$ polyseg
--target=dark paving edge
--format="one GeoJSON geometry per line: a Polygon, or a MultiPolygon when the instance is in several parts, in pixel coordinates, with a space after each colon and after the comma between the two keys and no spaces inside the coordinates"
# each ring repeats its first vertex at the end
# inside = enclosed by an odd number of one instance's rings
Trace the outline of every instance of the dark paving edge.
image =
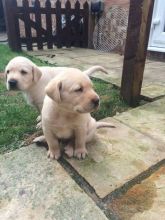
{"type": "Polygon", "coordinates": [[[162,160],[148,168],[148,169],[144,171],[135,177],[131,180],[127,182],[123,185],[120,187],[116,189],[108,195],[107,196],[103,198],[102,202],[106,203],[110,203],[112,200],[113,199],[121,196],[126,193],[129,189],[133,187],[134,185],[139,184],[144,180],[149,177],[160,168],[165,165],[165,159],[162,160]]]}
{"type": "Polygon", "coordinates": [[[142,95],[140,95],[141,100],[143,100],[149,102],[153,102],[165,97],[165,95],[161,95],[154,98],[152,98],[142,95]]]}
{"type": "Polygon", "coordinates": [[[111,203],[112,199],[117,198],[125,194],[128,190],[134,186],[134,185],[139,184],[144,180],[150,176],[161,167],[165,165],[165,158],[154,165],[148,168],[148,169],[141,173],[137,176],[120,187],[116,189],[112,192],[102,199],[98,196],[93,188],[86,180],[86,179],[79,174],[64,158],[62,158],[59,160],[58,161],[60,164],[66,171],[71,177],[84,191],[87,195],[91,197],[91,198],[96,204],[104,213],[108,219],[119,220],[118,216],[110,209],[107,209],[107,204],[111,203]]]}

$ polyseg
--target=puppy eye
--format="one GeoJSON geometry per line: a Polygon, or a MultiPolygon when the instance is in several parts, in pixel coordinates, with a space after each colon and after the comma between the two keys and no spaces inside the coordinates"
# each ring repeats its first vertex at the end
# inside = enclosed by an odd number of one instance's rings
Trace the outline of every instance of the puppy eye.
{"type": "Polygon", "coordinates": [[[83,88],[81,87],[75,90],[73,91],[78,92],[83,92],[83,88]]]}
{"type": "Polygon", "coordinates": [[[28,73],[24,70],[21,70],[21,74],[24,75],[28,73]]]}
{"type": "Polygon", "coordinates": [[[6,73],[9,74],[10,71],[8,69],[6,73]]]}

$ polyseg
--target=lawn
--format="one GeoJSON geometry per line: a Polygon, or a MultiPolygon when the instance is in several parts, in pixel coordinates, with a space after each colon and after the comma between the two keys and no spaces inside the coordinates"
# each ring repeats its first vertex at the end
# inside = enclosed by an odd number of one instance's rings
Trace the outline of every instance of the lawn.
{"type": "MultiPolygon", "coordinates": [[[[23,97],[21,92],[11,92],[7,91],[5,85],[5,81],[2,74],[5,68],[5,67],[9,60],[16,56],[21,55],[25,56],[29,58],[27,54],[22,52],[19,53],[13,52],[5,45],[0,45],[0,79],[0,153],[8,152],[12,150],[16,149],[24,145],[27,141],[31,139],[30,137],[36,133],[36,129],[35,129],[37,113],[33,107],[27,105],[23,97]]],[[[120,99],[120,94],[119,90],[112,85],[101,80],[97,79],[92,79],[96,91],[99,95],[101,99],[101,105],[99,111],[92,114],[97,120],[101,119],[105,117],[112,116],[116,114],[116,112],[121,112],[127,110],[128,106],[120,99]]],[[[30,57],[30,59],[38,65],[49,65],[42,62],[34,57],[30,57]]]]}

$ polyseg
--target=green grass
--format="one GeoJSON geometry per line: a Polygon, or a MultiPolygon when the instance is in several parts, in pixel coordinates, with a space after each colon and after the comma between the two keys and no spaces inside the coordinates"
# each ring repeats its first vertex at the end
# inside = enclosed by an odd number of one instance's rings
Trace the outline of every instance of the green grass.
{"type": "MultiPolygon", "coordinates": [[[[6,91],[5,82],[4,84],[4,79],[0,78],[0,153],[8,152],[16,149],[23,146],[24,140],[35,132],[36,121],[37,113],[34,108],[27,105],[22,95],[22,93],[18,92],[10,92],[6,91]]],[[[115,88],[110,84],[98,79],[92,79],[96,91],[99,95],[101,99],[101,105],[99,111],[91,114],[98,120],[105,117],[112,116],[116,114],[116,112],[120,112],[125,111],[128,107],[120,98],[119,94],[119,90],[115,88]]],[[[7,63],[9,62],[9,60],[16,56],[21,55],[25,56],[29,58],[28,55],[22,52],[19,53],[13,52],[5,45],[0,45],[0,71],[3,72],[7,63]]],[[[46,64],[37,59],[31,56],[30,59],[38,65],[46,65],[46,64]]]]}
{"type": "Polygon", "coordinates": [[[0,153],[6,152],[9,151],[16,149],[21,146],[24,139],[30,134],[32,134],[35,130],[35,121],[37,116],[37,112],[31,107],[27,105],[21,93],[19,92],[7,92],[3,82],[0,79],[0,153]]]}
{"type": "Polygon", "coordinates": [[[16,56],[25,56],[31,59],[32,61],[38,65],[42,66],[45,65],[43,62],[38,59],[37,58],[28,56],[25,52],[14,52],[10,50],[8,46],[4,45],[0,45],[0,71],[4,71],[5,67],[9,61],[10,60],[16,56]]]}
{"type": "Polygon", "coordinates": [[[118,112],[122,112],[128,109],[128,105],[120,98],[120,93],[119,89],[115,88],[113,85],[108,83],[104,81],[99,79],[93,78],[92,80],[94,84],[95,91],[99,94],[100,98],[101,101],[99,110],[96,112],[92,113],[92,116],[97,120],[107,117],[113,116],[118,112]]]}

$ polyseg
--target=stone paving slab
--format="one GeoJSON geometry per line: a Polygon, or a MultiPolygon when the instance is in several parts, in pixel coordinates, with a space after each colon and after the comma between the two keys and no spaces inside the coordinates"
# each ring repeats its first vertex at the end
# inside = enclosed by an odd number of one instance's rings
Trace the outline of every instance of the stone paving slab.
{"type": "Polygon", "coordinates": [[[100,209],[95,204],[79,187],[64,170],[57,161],[51,161],[47,158],[45,149],[38,148],[35,146],[30,146],[15,151],[11,153],[0,156],[0,220],[77,220],[81,219],[88,220],[105,220],[107,219],[100,209]]]}
{"type": "Polygon", "coordinates": [[[141,92],[143,96],[150,98],[151,100],[157,97],[165,96],[165,85],[155,84],[153,83],[149,85],[142,88],[142,92],[141,92]]]}
{"type": "Polygon", "coordinates": [[[118,216],[118,219],[127,220],[161,220],[165,219],[165,166],[163,166],[156,172],[148,178],[143,181],[139,184],[136,185],[126,192],[127,193],[119,198],[112,200],[110,204],[109,203],[109,208],[115,212],[115,215],[118,216]]]}
{"type": "Polygon", "coordinates": [[[6,42],[7,44],[8,36],[7,38],[7,33],[6,32],[2,32],[1,34],[0,32],[0,43],[2,43],[6,42]]]}
{"type": "Polygon", "coordinates": [[[116,54],[110,55],[112,54],[103,54],[100,56],[96,56],[80,57],[74,59],[77,60],[78,60],[84,63],[87,63],[93,65],[101,65],[105,67],[106,68],[118,68],[118,67],[122,68],[123,64],[123,56],[120,56],[116,54]]]}
{"type": "Polygon", "coordinates": [[[121,186],[138,175],[142,172],[146,170],[151,166],[155,164],[165,158],[164,146],[139,132],[134,130],[112,118],[108,118],[104,121],[109,121],[115,124],[116,128],[103,128],[99,129],[96,136],[94,141],[88,145],[88,150],[89,154],[87,159],[80,161],[73,159],[66,159],[82,177],[83,176],[88,182],[95,190],[98,196],[102,198],[106,196],[117,188],[121,186]]]}
{"type": "Polygon", "coordinates": [[[128,111],[115,116],[116,119],[125,124],[139,131],[157,141],[164,143],[164,147],[162,150],[164,153],[165,149],[165,98],[162,98],[158,100],[151,103],[146,104],[142,106],[128,111]]]}
{"type": "Polygon", "coordinates": [[[152,83],[154,84],[156,83],[162,85],[164,85],[165,87],[165,62],[157,62],[153,61],[151,62],[150,62],[145,65],[144,76],[143,82],[143,86],[146,86],[152,83]]]}
{"type": "Polygon", "coordinates": [[[57,54],[56,56],[52,57],[48,55],[38,56],[38,57],[40,60],[48,62],[48,63],[56,66],[60,66],[73,67],[81,68],[82,63],[79,61],[74,59],[68,58],[70,57],[65,57],[61,55],[57,54]]]}

